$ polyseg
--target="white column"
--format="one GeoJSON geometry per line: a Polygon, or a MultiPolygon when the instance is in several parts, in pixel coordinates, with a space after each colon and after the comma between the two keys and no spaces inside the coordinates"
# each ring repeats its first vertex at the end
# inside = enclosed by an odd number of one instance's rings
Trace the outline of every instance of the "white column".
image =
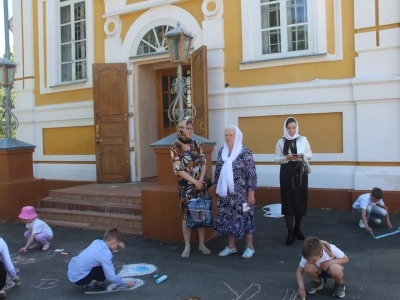
{"type": "Polygon", "coordinates": [[[400,113],[400,27],[394,26],[400,22],[400,1],[394,0],[379,0],[376,8],[376,0],[354,0],[355,31],[355,50],[359,56],[355,58],[355,78],[353,82],[353,94],[356,105],[357,137],[357,161],[362,162],[382,162],[382,166],[357,166],[354,176],[354,189],[359,190],[369,190],[375,186],[390,191],[400,191],[400,167],[383,166],[387,162],[400,162],[400,142],[398,138],[400,134],[400,127],[399,123],[400,113]],[[384,25],[390,25],[385,29],[379,27],[384,25]]]}

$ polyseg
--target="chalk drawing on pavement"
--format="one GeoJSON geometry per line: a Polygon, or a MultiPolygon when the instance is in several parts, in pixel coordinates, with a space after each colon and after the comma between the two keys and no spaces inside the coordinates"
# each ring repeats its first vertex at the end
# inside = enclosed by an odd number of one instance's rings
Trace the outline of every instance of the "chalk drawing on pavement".
{"type": "Polygon", "coordinates": [[[286,291],[286,293],[283,299],[284,300],[294,300],[301,299],[298,297],[299,289],[296,290],[291,288],[290,289],[289,287],[286,291]]]}
{"type": "Polygon", "coordinates": [[[237,296],[232,300],[247,300],[251,299],[257,294],[261,291],[261,285],[259,284],[252,283],[247,289],[243,291],[240,295],[229,286],[228,284],[224,283],[229,289],[229,290],[237,296]]]}
{"type": "Polygon", "coordinates": [[[133,281],[134,285],[131,287],[118,285],[113,283],[107,287],[107,292],[130,291],[144,285],[145,281],[132,277],[137,276],[147,275],[153,273],[158,269],[153,265],[144,263],[134,264],[127,264],[120,262],[116,262],[113,264],[117,275],[127,281],[133,281]]]}
{"type": "Polygon", "coordinates": [[[400,233],[400,226],[398,229],[392,232],[386,234],[378,235],[380,236],[375,236],[371,230],[371,233],[374,239],[378,239],[392,235],[399,233],[400,233]]]}
{"type": "Polygon", "coordinates": [[[107,292],[111,293],[112,292],[126,291],[130,291],[135,289],[143,285],[144,285],[144,281],[139,279],[133,278],[124,278],[125,280],[134,282],[134,285],[131,287],[129,287],[125,285],[123,286],[112,283],[107,288],[107,292]]]}
{"type": "Polygon", "coordinates": [[[40,284],[36,285],[31,285],[31,287],[42,290],[51,289],[57,286],[59,282],[59,280],[57,279],[41,279],[42,282],[40,284]]]}
{"type": "Polygon", "coordinates": [[[77,250],[79,251],[75,251],[72,253],[72,257],[67,257],[65,260],[65,261],[68,265],[70,261],[74,256],[78,256],[82,250],[77,250]]]}
{"type": "Polygon", "coordinates": [[[153,265],[144,263],[141,263],[137,264],[130,264],[124,265],[120,271],[118,272],[118,276],[123,277],[127,277],[140,276],[150,274],[156,271],[158,269],[153,265]]]}
{"type": "Polygon", "coordinates": [[[19,253],[11,254],[11,258],[14,265],[19,264],[30,264],[46,260],[51,258],[55,256],[57,253],[51,250],[47,251],[37,252],[19,253]]]}

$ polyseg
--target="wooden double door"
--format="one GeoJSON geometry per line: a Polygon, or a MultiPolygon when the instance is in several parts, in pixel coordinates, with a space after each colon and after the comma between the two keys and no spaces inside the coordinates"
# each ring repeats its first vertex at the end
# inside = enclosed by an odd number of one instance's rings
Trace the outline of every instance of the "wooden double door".
{"type": "MultiPolygon", "coordinates": [[[[96,167],[97,182],[105,183],[116,182],[131,182],[130,165],[130,151],[134,151],[129,146],[129,137],[128,124],[129,118],[127,92],[127,71],[125,63],[114,63],[110,64],[93,64],[93,96],[94,106],[96,167]]],[[[191,56],[191,65],[183,65],[183,76],[190,78],[190,87],[188,95],[196,109],[196,117],[194,121],[194,133],[208,138],[208,122],[207,59],[207,50],[205,45],[193,52],[191,56]]],[[[157,111],[158,119],[157,126],[159,139],[176,132],[175,125],[168,118],[168,109],[175,96],[171,91],[173,79],[176,78],[176,68],[157,71],[157,111]]]]}

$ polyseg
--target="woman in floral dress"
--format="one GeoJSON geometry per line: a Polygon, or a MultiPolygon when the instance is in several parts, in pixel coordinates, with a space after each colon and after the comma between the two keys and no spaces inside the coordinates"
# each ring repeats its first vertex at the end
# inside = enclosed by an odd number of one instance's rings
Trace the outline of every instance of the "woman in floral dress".
{"type": "MultiPolygon", "coordinates": [[[[211,180],[206,175],[207,162],[199,143],[191,139],[193,132],[193,125],[191,120],[181,120],[177,126],[177,133],[178,141],[173,144],[170,148],[170,151],[174,172],[178,177],[178,191],[179,201],[182,213],[182,230],[185,243],[185,248],[181,256],[187,259],[190,255],[190,237],[191,233],[190,228],[187,228],[187,205],[189,200],[205,193],[206,191],[212,184],[211,180]]],[[[205,228],[198,228],[199,242],[198,250],[205,254],[211,254],[210,250],[204,245],[205,233],[205,228]]]]}
{"type": "Polygon", "coordinates": [[[238,127],[232,125],[225,128],[225,145],[219,150],[214,179],[214,184],[218,198],[217,206],[218,204],[215,226],[216,233],[228,237],[228,246],[219,253],[219,256],[225,256],[237,252],[235,241],[245,236],[246,244],[246,248],[241,258],[251,258],[255,252],[252,241],[255,230],[254,211],[255,200],[254,195],[257,185],[257,175],[252,153],[250,150],[242,145],[243,134],[238,127]]]}

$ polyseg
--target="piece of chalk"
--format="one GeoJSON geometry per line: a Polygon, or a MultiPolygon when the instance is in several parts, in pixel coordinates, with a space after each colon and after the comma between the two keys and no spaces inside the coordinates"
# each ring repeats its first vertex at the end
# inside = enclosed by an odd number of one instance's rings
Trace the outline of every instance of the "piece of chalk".
{"type": "Polygon", "coordinates": [[[65,252],[61,252],[61,255],[67,255],[69,254],[65,252]]]}
{"type": "Polygon", "coordinates": [[[158,274],[157,274],[153,276],[153,278],[157,278],[158,276],[158,274]]]}
{"type": "Polygon", "coordinates": [[[156,283],[159,284],[166,280],[168,278],[167,275],[164,275],[162,276],[156,280],[156,283]]]}

